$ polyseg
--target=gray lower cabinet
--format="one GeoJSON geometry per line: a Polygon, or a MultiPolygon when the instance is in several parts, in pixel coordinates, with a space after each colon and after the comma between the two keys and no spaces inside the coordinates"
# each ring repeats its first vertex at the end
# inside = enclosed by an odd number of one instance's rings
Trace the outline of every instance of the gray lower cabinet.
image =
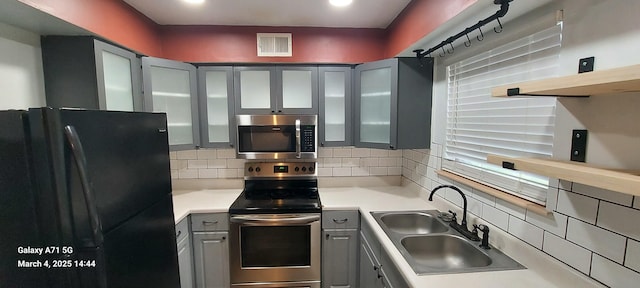
{"type": "Polygon", "coordinates": [[[389,288],[402,288],[409,287],[379,242],[373,235],[370,227],[363,221],[361,221],[360,246],[360,260],[359,279],[360,287],[389,288]]]}
{"type": "Polygon", "coordinates": [[[214,213],[212,214],[193,214],[191,218],[192,222],[193,236],[193,244],[195,275],[195,283],[197,288],[223,288],[230,287],[229,257],[228,230],[228,222],[226,213],[214,213]]]}
{"type": "Polygon", "coordinates": [[[352,288],[358,287],[357,283],[358,277],[358,260],[359,212],[354,210],[343,211],[340,210],[336,211],[323,211],[322,222],[323,232],[322,287],[327,288],[334,288],[338,287],[345,288],[349,287],[352,288]]]}
{"type": "Polygon", "coordinates": [[[193,255],[192,245],[189,226],[190,217],[187,217],[180,221],[176,226],[176,235],[180,280],[181,288],[194,288],[193,255]]]}

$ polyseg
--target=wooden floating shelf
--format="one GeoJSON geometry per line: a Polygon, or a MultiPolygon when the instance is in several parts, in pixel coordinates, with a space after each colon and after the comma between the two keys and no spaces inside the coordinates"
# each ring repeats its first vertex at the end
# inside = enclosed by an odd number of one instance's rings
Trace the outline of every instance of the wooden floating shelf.
{"type": "Polygon", "coordinates": [[[547,210],[546,207],[532,202],[497,189],[483,184],[473,180],[451,172],[443,170],[439,170],[435,172],[441,176],[463,184],[468,186],[472,188],[508,202],[522,208],[524,208],[534,213],[545,216],[551,214],[551,211],[547,210]]]}
{"type": "Polygon", "coordinates": [[[640,92],[640,65],[635,65],[624,67],[597,71],[587,72],[575,75],[532,81],[517,83],[492,88],[492,97],[502,97],[522,95],[529,96],[549,96],[580,97],[613,94],[627,92],[640,92]]]}
{"type": "Polygon", "coordinates": [[[636,173],[639,171],[626,171],[609,169],[594,167],[584,163],[537,158],[515,158],[493,155],[487,155],[487,162],[505,167],[510,165],[514,169],[583,184],[609,190],[636,196],[640,196],[640,176],[636,173]]]}

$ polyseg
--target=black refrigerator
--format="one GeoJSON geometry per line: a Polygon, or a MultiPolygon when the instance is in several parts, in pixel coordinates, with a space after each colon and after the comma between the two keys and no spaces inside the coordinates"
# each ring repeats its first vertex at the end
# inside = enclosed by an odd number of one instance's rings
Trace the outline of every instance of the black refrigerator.
{"type": "Polygon", "coordinates": [[[0,117],[0,287],[57,287],[118,288],[135,287],[176,288],[180,286],[172,202],[166,115],[162,113],[124,112],[38,108],[25,111],[1,111],[0,117]]]}

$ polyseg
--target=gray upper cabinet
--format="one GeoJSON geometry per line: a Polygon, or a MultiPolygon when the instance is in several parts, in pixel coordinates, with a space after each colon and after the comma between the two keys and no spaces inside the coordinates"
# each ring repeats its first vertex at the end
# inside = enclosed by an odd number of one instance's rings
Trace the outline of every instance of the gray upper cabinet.
{"type": "Polygon", "coordinates": [[[318,67],[319,79],[319,122],[320,126],[319,131],[320,146],[328,147],[331,146],[348,146],[353,144],[352,135],[352,120],[353,116],[352,112],[352,68],[348,66],[336,67],[318,67]]]}
{"type": "Polygon", "coordinates": [[[234,82],[235,108],[236,114],[318,114],[318,68],[305,66],[234,66],[234,82]]]}
{"type": "Polygon", "coordinates": [[[144,93],[144,110],[151,112],[165,112],[167,116],[168,138],[171,150],[192,149],[200,145],[197,87],[197,75],[196,69],[193,65],[181,62],[151,57],[142,57],[144,93]]]}
{"type": "Polygon", "coordinates": [[[359,65],[355,68],[355,100],[354,119],[355,123],[354,140],[356,147],[364,147],[386,149],[429,149],[430,143],[433,68],[433,61],[425,61],[421,63],[417,58],[393,58],[359,65]]]}
{"type": "Polygon", "coordinates": [[[140,78],[140,61],[135,53],[106,43],[89,36],[43,36],[41,43],[42,47],[46,102],[49,107],[66,107],[107,110],[126,111],[142,111],[143,105],[142,100],[140,78]]]}
{"type": "Polygon", "coordinates": [[[202,66],[198,68],[198,80],[200,124],[202,147],[213,148],[226,148],[233,147],[235,142],[235,126],[233,88],[233,68],[230,66],[202,66]]]}

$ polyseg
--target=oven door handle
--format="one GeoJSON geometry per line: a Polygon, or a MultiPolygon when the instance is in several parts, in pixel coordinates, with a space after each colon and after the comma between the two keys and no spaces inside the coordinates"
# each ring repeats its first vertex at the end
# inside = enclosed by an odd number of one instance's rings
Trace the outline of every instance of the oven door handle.
{"type": "Polygon", "coordinates": [[[296,216],[292,217],[272,218],[263,218],[259,216],[230,216],[230,222],[243,224],[244,225],[274,226],[277,225],[292,224],[303,225],[312,223],[320,220],[320,215],[313,215],[311,216],[296,216]]]}
{"type": "Polygon", "coordinates": [[[300,125],[301,127],[301,123],[300,119],[296,119],[295,121],[296,137],[296,158],[301,158],[301,130],[300,125]]]}

